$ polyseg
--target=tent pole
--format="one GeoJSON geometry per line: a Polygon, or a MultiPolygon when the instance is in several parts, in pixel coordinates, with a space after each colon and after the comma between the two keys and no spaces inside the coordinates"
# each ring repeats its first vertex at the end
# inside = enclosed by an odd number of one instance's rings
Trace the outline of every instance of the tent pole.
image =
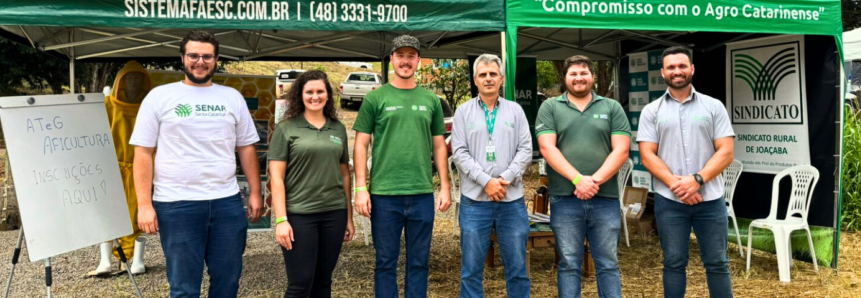
{"type": "Polygon", "coordinates": [[[653,40],[659,43],[660,44],[668,46],[689,46],[687,45],[671,41],[667,39],[655,37],[649,35],[634,31],[630,30],[620,30],[627,33],[628,33],[645,38],[653,40]]]}
{"type": "Polygon", "coordinates": [[[383,80],[383,84],[387,84],[389,81],[388,75],[389,69],[389,56],[384,56],[381,60],[381,76],[383,80]]]}
{"type": "Polygon", "coordinates": [[[620,80],[621,65],[620,67],[622,57],[621,48],[621,42],[615,42],[616,54],[616,58],[614,64],[614,79],[615,83],[614,90],[614,99],[621,103],[621,96],[619,87],[621,83],[620,80]]]}
{"type": "Polygon", "coordinates": [[[612,60],[613,58],[601,53],[589,50],[583,49],[576,45],[574,45],[551,38],[547,38],[529,33],[519,32],[518,35],[519,36],[527,37],[528,38],[542,41],[559,46],[584,52],[590,54],[606,59],[612,60]]]}
{"type": "MultiPolygon", "coordinates": [[[[506,35],[505,31],[501,32],[500,33],[500,38],[501,50],[500,48],[501,57],[503,61],[503,66],[504,64],[506,68],[509,64],[507,60],[506,43],[506,35]]],[[[504,98],[509,98],[507,94],[505,94],[505,88],[502,88],[503,95],[501,96],[504,98]]],[[[503,70],[503,73],[505,73],[505,70],[503,70]]],[[[513,96],[511,99],[514,100],[513,96]]]]}
{"type": "Polygon", "coordinates": [[[836,81],[837,97],[838,102],[837,121],[835,121],[835,125],[837,140],[836,152],[835,157],[838,171],[835,177],[834,206],[834,213],[832,251],[832,257],[831,266],[835,276],[838,272],[839,241],[840,237],[840,210],[841,202],[840,202],[842,187],[841,189],[842,177],[842,158],[844,109],[843,98],[844,94],[841,93],[841,87],[844,82],[844,78],[840,70],[843,66],[843,61],[841,61],[839,52],[835,51],[837,63],[836,81]]]}
{"type": "Polygon", "coordinates": [[[80,45],[86,45],[90,44],[111,41],[131,37],[142,35],[151,34],[162,31],[165,31],[169,29],[158,29],[156,30],[142,31],[123,34],[117,34],[104,37],[87,40],[84,40],[76,42],[70,39],[70,43],[47,46],[42,46],[41,49],[42,51],[46,51],[58,49],[63,48],[72,47],[80,45]]]}
{"type": "Polygon", "coordinates": [[[24,26],[18,26],[19,30],[22,32],[29,42],[33,48],[36,48],[35,44],[31,37],[28,33],[23,27],[24,26]]]}
{"type": "MultiPolygon", "coordinates": [[[[76,90],[75,89],[75,46],[70,47],[69,60],[69,80],[70,78],[69,86],[70,94],[74,94],[76,90]]],[[[70,43],[74,43],[74,36],[75,30],[71,29],[69,33],[69,39],[70,43]]]]}

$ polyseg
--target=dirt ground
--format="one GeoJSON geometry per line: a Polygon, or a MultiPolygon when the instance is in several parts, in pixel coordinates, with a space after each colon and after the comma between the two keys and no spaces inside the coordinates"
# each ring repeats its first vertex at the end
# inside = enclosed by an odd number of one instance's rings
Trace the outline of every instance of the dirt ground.
{"type": "MultiPolygon", "coordinates": [[[[773,254],[754,251],[750,274],[745,273],[744,260],[739,257],[734,243],[728,246],[735,297],[861,297],[861,287],[857,286],[861,278],[861,234],[843,233],[840,247],[839,272],[823,267],[817,275],[810,264],[796,260],[792,268],[792,283],[785,284],[778,282],[777,261],[773,254]]],[[[130,278],[124,275],[110,278],[84,278],[86,272],[95,268],[98,262],[98,247],[92,247],[53,257],[53,292],[56,297],[135,297],[130,278]]],[[[286,288],[287,280],[280,248],[274,238],[274,232],[249,233],[244,261],[239,297],[281,297],[286,288]]],[[[662,297],[661,249],[656,236],[631,235],[631,247],[621,246],[619,252],[624,297],[662,297]]],[[[445,213],[437,213],[430,262],[429,297],[458,297],[461,255],[458,236],[455,232],[453,209],[445,213]]],[[[373,297],[374,247],[364,245],[361,224],[357,221],[358,238],[344,246],[334,277],[333,297],[373,297]]],[[[147,273],[135,277],[146,297],[167,297],[169,290],[165,274],[165,263],[159,239],[155,236],[145,236],[148,242],[146,253],[147,273]]],[[[536,249],[531,256],[532,297],[556,297],[556,274],[552,249],[536,249]]],[[[40,297],[45,295],[43,262],[29,263],[25,249],[13,280],[11,297],[40,297]]],[[[709,297],[696,241],[692,241],[688,278],[688,297],[709,297]]],[[[8,231],[0,233],[0,278],[5,281],[11,267],[10,263],[18,231],[8,231]]],[[[487,297],[505,297],[504,271],[501,266],[485,269],[485,288],[487,297]]],[[[587,278],[584,282],[583,297],[597,297],[595,278],[587,278]]],[[[527,174],[528,199],[534,194],[537,175],[534,169],[527,174]]],[[[355,110],[341,111],[343,120],[349,129],[355,118],[355,110]]],[[[399,277],[402,287],[404,256],[402,250],[399,277]]],[[[206,279],[203,284],[204,295],[209,284],[206,279]]],[[[502,264],[497,252],[496,264],[502,264]]],[[[351,146],[354,136],[350,132],[351,146]]]]}

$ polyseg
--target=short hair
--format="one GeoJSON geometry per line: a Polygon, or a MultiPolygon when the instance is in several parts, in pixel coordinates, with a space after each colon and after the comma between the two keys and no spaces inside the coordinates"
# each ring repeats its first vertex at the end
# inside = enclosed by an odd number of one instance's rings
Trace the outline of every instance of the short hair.
{"type": "Polygon", "coordinates": [[[563,64],[563,68],[565,69],[565,73],[567,74],[569,69],[572,65],[586,65],[592,75],[595,73],[593,61],[588,57],[583,55],[576,55],[570,57],[565,60],[563,64]]]}
{"type": "Polygon", "coordinates": [[[483,63],[487,65],[491,63],[496,63],[500,70],[500,74],[504,73],[503,63],[501,59],[497,55],[485,53],[477,57],[473,65],[473,77],[477,77],[477,68],[480,63],[483,63]]]}
{"type": "Polygon", "coordinates": [[[692,56],[690,48],[683,46],[674,46],[664,50],[662,56],[662,64],[664,59],[665,58],[670,55],[679,54],[683,54],[687,56],[691,64],[693,64],[692,60],[692,56]]]}
{"type": "Polygon", "coordinates": [[[215,56],[218,56],[219,52],[219,43],[216,38],[213,34],[207,31],[201,30],[191,30],[181,42],[180,47],[180,53],[184,55],[186,52],[186,46],[189,41],[193,41],[205,43],[209,43],[213,45],[215,49],[215,56]]]}

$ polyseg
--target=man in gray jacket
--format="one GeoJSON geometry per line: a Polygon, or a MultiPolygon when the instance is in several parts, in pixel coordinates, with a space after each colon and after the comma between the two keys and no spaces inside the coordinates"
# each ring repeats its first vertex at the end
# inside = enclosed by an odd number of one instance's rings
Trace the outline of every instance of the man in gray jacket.
{"type": "Polygon", "coordinates": [[[496,55],[484,54],[475,59],[473,71],[474,79],[480,93],[478,97],[464,103],[457,109],[453,126],[452,143],[453,156],[459,172],[462,193],[460,215],[462,266],[460,297],[484,297],[482,284],[485,258],[491,241],[491,233],[495,230],[503,259],[508,297],[530,297],[530,283],[526,266],[526,250],[529,231],[529,221],[523,197],[524,193],[522,175],[532,158],[532,141],[526,116],[520,106],[499,96],[499,89],[504,79],[502,61],[496,55]]]}

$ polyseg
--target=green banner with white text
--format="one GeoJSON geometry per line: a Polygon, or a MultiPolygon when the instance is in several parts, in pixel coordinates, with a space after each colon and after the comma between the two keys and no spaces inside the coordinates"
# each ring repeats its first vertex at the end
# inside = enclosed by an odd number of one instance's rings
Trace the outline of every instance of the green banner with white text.
{"type": "Polygon", "coordinates": [[[596,0],[588,1],[551,0],[507,0],[507,22],[516,26],[568,28],[663,30],[696,31],[741,32],[832,35],[842,33],[841,12],[841,2],[836,0],[762,0],[744,1],[722,0],[596,0]]]}
{"type": "Polygon", "coordinates": [[[105,27],[166,28],[277,30],[320,30],[333,31],[354,30],[373,31],[410,30],[503,31],[505,22],[504,0],[348,0],[326,1],[289,0],[285,1],[271,0],[248,1],[244,0],[91,0],[87,1],[37,0],[18,1],[10,0],[0,0],[0,25],[88,27],[105,27]]]}

